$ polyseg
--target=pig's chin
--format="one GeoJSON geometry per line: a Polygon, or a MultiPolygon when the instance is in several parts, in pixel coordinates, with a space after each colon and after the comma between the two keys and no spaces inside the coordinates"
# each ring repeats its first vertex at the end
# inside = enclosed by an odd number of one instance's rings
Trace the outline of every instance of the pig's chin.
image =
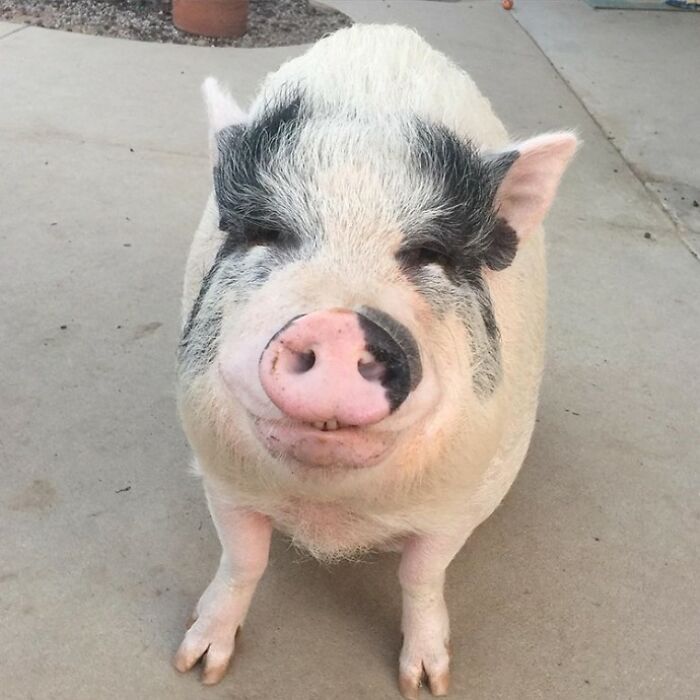
{"type": "Polygon", "coordinates": [[[354,427],[346,427],[333,430],[321,430],[310,424],[254,418],[253,424],[256,435],[269,453],[276,457],[290,458],[296,462],[308,467],[332,469],[360,469],[375,466],[388,456],[396,441],[396,434],[388,432],[376,432],[354,427]]]}

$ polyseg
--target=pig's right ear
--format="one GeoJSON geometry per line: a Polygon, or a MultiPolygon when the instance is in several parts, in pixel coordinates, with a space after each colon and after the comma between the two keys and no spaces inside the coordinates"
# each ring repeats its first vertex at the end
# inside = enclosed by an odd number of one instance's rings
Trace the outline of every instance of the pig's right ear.
{"type": "Polygon", "coordinates": [[[247,121],[247,115],[234,99],[226,88],[222,87],[214,77],[207,77],[202,86],[202,91],[207,111],[209,126],[209,139],[212,161],[216,161],[217,154],[216,139],[217,134],[224,128],[234,125],[241,124],[247,121]]]}
{"type": "Polygon", "coordinates": [[[499,216],[514,230],[519,241],[525,240],[538,229],[551,206],[562,176],[579,143],[575,135],[570,132],[557,132],[538,136],[516,144],[500,154],[494,154],[490,157],[496,177],[499,182],[495,202],[499,216]]]}

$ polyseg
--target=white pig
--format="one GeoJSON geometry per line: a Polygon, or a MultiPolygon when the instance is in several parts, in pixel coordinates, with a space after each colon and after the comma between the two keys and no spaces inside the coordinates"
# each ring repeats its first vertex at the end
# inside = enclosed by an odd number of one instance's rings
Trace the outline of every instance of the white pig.
{"type": "Polygon", "coordinates": [[[266,567],[272,528],[277,528],[321,560],[355,557],[371,549],[400,549],[399,576],[403,600],[399,685],[404,697],[415,698],[424,678],[434,695],[445,695],[449,682],[449,621],[442,590],[446,568],[474,529],[493,512],[513,482],[525,456],[534,424],[543,359],[546,282],[542,223],[577,141],[570,132],[551,133],[514,143],[468,75],[411,31],[397,26],[356,26],[330,35],[268,77],[247,113],[211,78],[203,85],[210,122],[214,188],[192,245],[186,272],[179,363],[179,408],[223,550],[218,571],[196,606],[195,618],[174,658],[178,671],[190,670],[203,656],[203,683],[217,683],[224,675],[257,584],[266,567]]]}

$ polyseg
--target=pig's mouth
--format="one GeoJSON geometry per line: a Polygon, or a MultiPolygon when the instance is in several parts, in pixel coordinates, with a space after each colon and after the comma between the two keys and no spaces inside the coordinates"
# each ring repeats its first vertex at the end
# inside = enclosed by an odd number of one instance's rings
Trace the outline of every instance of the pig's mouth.
{"type": "Polygon", "coordinates": [[[305,466],[321,468],[333,468],[358,469],[375,466],[387,456],[396,442],[396,434],[386,431],[379,431],[353,426],[345,426],[334,420],[322,422],[308,423],[285,420],[275,420],[253,417],[253,426],[258,439],[273,456],[290,458],[305,466]]]}

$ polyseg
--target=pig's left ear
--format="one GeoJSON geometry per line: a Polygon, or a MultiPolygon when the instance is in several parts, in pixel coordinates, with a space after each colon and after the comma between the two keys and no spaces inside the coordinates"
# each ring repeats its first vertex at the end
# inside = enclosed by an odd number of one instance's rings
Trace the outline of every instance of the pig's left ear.
{"type": "Polygon", "coordinates": [[[246,113],[238,104],[227,89],[221,86],[219,82],[213,77],[207,77],[202,86],[202,91],[207,111],[209,124],[209,137],[212,160],[216,158],[217,151],[216,144],[216,135],[223,129],[230,126],[244,123],[247,119],[246,113]]]}
{"type": "Polygon", "coordinates": [[[556,132],[535,137],[518,143],[499,154],[494,154],[490,157],[496,170],[496,175],[500,182],[497,190],[495,202],[499,218],[503,219],[516,233],[519,241],[525,240],[538,229],[551,206],[561,178],[579,143],[575,135],[569,132],[556,132]]]}

